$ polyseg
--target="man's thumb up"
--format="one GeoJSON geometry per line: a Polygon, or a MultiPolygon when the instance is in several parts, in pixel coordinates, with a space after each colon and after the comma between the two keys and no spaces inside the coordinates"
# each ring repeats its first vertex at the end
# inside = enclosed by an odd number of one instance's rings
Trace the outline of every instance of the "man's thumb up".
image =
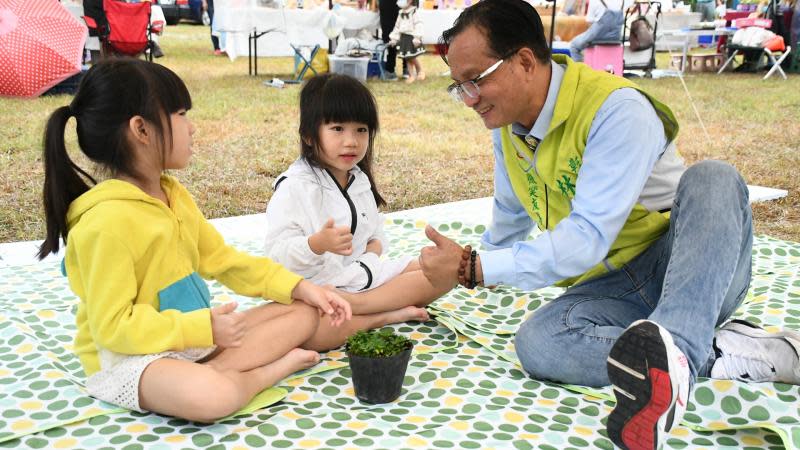
{"type": "Polygon", "coordinates": [[[332,228],[334,228],[335,223],[334,222],[333,218],[329,218],[326,222],[323,227],[323,229],[332,228]]]}
{"type": "Polygon", "coordinates": [[[425,229],[425,233],[427,238],[431,241],[438,247],[442,246],[444,244],[449,240],[430,225],[428,224],[425,229]]]}

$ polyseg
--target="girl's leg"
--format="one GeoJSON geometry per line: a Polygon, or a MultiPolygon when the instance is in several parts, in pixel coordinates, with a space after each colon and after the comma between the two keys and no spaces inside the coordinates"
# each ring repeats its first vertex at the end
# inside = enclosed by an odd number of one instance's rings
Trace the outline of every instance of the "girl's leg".
{"type": "Polygon", "coordinates": [[[241,372],[260,367],[277,360],[287,354],[290,350],[300,347],[313,336],[320,321],[317,309],[298,301],[288,305],[269,303],[253,308],[245,312],[247,331],[240,347],[223,349],[209,356],[204,363],[219,371],[234,370],[241,372]]]}
{"type": "Polygon", "coordinates": [[[413,83],[416,79],[417,74],[415,62],[416,58],[406,58],[406,59],[408,66],[409,77],[406,79],[406,83],[413,83]]]}
{"type": "MultiPolygon", "coordinates": [[[[379,287],[363,292],[353,293],[337,291],[341,296],[350,302],[354,314],[362,315],[395,310],[408,306],[422,307],[427,305],[449,291],[451,287],[438,287],[431,284],[417,265],[415,270],[408,269],[379,287]]],[[[418,261],[413,261],[409,266],[415,265],[418,261]]]]}
{"type": "Polygon", "coordinates": [[[341,346],[349,336],[358,331],[381,327],[389,324],[410,321],[427,321],[430,317],[425,309],[414,306],[407,306],[402,308],[389,311],[363,315],[353,315],[352,319],[337,327],[332,327],[326,319],[320,321],[316,334],[302,347],[317,351],[326,351],[341,346]]]}
{"type": "Polygon", "coordinates": [[[290,374],[317,364],[319,360],[319,354],[310,350],[294,349],[269,364],[246,371],[230,370],[217,370],[210,365],[166,358],[157,360],[148,365],[141,377],[139,385],[139,404],[142,409],[162,414],[200,422],[212,422],[236,412],[244,406],[259,392],[273,385],[290,374]]]}
{"type": "Polygon", "coordinates": [[[417,58],[414,58],[415,65],[416,67],[417,79],[421,81],[425,79],[427,77],[422,69],[421,62],[419,57],[415,57],[417,58]]]}

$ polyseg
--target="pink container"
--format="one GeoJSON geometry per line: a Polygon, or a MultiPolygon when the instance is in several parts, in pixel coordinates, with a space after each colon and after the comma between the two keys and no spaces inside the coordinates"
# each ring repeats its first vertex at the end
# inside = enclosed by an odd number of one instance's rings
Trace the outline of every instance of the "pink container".
{"type": "Polygon", "coordinates": [[[623,47],[621,43],[615,44],[596,44],[589,47],[584,50],[584,62],[591,67],[597,70],[606,71],[610,73],[622,76],[623,70],[623,47]]]}

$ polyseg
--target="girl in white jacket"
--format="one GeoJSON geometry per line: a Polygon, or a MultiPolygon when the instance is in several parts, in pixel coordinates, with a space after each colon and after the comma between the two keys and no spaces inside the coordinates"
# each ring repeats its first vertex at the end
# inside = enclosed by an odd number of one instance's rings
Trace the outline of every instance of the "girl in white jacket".
{"type": "Polygon", "coordinates": [[[422,44],[423,32],[423,25],[417,13],[417,7],[414,0],[397,0],[397,5],[400,10],[393,30],[389,36],[390,41],[389,45],[397,47],[397,53],[400,58],[406,61],[409,71],[409,76],[405,83],[412,83],[416,80],[425,80],[425,75],[418,57],[426,51],[422,44]]]}
{"type": "Polygon", "coordinates": [[[377,207],[386,203],[376,189],[372,175],[373,145],[378,129],[378,117],[375,99],[365,85],[351,77],[334,74],[322,74],[307,81],[300,94],[300,118],[301,156],[283,173],[276,178],[273,195],[267,206],[266,252],[269,257],[313,282],[334,287],[352,305],[353,319],[340,331],[344,334],[355,329],[372,328],[390,323],[412,320],[425,320],[429,317],[423,307],[453,287],[435,287],[423,275],[416,258],[384,259],[379,258],[389,247],[383,231],[383,218],[377,207]]]}

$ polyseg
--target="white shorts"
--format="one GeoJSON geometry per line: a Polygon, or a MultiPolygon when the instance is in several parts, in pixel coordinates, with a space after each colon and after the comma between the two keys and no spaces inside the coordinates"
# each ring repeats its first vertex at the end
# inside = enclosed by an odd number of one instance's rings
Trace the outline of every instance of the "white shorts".
{"type": "Polygon", "coordinates": [[[140,412],[145,412],[139,406],[139,384],[141,376],[148,365],[157,359],[168,358],[179,360],[196,361],[206,357],[215,350],[216,346],[211,347],[191,348],[181,351],[171,351],[154,354],[136,355],[127,355],[115,353],[101,348],[99,354],[101,370],[88,377],[86,384],[87,391],[92,396],[103,401],[117,405],[121,407],[140,412]]]}
{"type": "MultiPolygon", "coordinates": [[[[331,284],[344,291],[354,293],[367,291],[379,287],[402,273],[415,258],[410,256],[401,256],[394,259],[380,259],[377,257],[369,258],[370,273],[368,276],[364,268],[352,265],[334,279],[317,283],[322,285],[327,284],[331,284]],[[365,288],[368,282],[369,286],[365,288]]],[[[362,256],[363,260],[369,257],[362,256]]]]}

